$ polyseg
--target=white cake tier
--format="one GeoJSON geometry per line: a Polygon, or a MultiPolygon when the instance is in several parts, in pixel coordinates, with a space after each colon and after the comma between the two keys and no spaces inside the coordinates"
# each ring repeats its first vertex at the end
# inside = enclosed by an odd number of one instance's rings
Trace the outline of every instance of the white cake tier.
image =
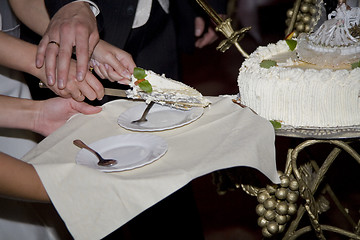
{"type": "Polygon", "coordinates": [[[258,114],[263,117],[270,120],[277,120],[281,122],[285,125],[290,125],[296,127],[338,127],[360,125],[360,67],[353,70],[342,69],[338,70],[309,68],[296,61],[296,55],[290,51],[285,41],[280,41],[275,44],[271,44],[266,47],[260,47],[245,60],[239,72],[238,80],[241,102],[252,109],[258,114]],[[276,60],[278,65],[268,69],[260,67],[261,60],[276,60]],[[288,59],[291,54],[294,60],[288,59]]]}

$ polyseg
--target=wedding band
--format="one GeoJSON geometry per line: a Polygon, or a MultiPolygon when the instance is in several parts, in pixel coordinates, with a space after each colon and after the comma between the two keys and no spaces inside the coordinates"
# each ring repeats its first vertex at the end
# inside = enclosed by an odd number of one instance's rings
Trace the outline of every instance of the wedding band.
{"type": "Polygon", "coordinates": [[[60,44],[58,42],[54,41],[50,41],[48,44],[54,44],[58,46],[60,49],[60,44]]]}
{"type": "Polygon", "coordinates": [[[91,72],[92,72],[94,68],[91,66],[89,68],[90,73],[91,72]]]}

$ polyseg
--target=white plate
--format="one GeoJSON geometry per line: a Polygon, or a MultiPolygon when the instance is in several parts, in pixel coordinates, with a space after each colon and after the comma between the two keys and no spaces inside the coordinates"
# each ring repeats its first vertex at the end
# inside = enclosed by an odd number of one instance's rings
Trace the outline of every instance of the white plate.
{"type": "Polygon", "coordinates": [[[143,113],[147,105],[148,104],[142,103],[138,105],[129,109],[121,114],[118,119],[118,124],[122,127],[129,130],[138,131],[159,131],[171,129],[183,126],[192,122],[196,120],[202,116],[204,110],[203,107],[194,107],[188,110],[181,110],[158,104],[154,104],[150,110],[147,116],[148,121],[140,123],[132,123],[132,121],[139,119],[143,113]]]}
{"type": "Polygon", "coordinates": [[[80,150],[76,158],[76,163],[82,165],[83,165],[106,172],[121,171],[137,168],[153,162],[158,159],[166,153],[168,146],[163,138],[149,134],[142,134],[139,133],[135,134],[127,134],[114,136],[102,139],[88,145],[105,158],[117,159],[117,164],[109,167],[105,167],[97,165],[98,160],[94,154],[84,148],[80,150]]]}

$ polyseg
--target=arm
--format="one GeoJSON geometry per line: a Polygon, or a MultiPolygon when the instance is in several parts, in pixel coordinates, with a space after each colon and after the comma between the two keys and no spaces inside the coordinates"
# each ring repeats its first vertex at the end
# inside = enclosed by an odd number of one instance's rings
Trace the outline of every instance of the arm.
{"type": "MultiPolygon", "coordinates": [[[[93,107],[84,103],[79,103],[72,99],[55,98],[43,101],[36,101],[5,96],[0,95],[0,123],[0,127],[16,128],[29,129],[44,135],[48,135],[66,122],[73,114],[78,113],[93,114],[102,110],[98,107],[93,107]]],[[[0,195],[4,195],[8,197],[40,201],[51,202],[42,183],[33,166],[27,163],[9,156],[0,151],[0,195]]]]}
{"type": "Polygon", "coordinates": [[[40,35],[43,35],[47,28],[49,20],[49,16],[45,7],[44,0],[8,0],[15,14],[19,19],[20,21],[24,23],[31,29],[36,33],[40,35]],[[27,5],[29,7],[23,7],[27,5]]]}
{"type": "Polygon", "coordinates": [[[39,69],[35,67],[34,57],[36,53],[36,46],[34,45],[13,37],[2,32],[0,32],[0,64],[6,67],[15,69],[17,70],[26,72],[40,78],[43,73],[43,69],[39,69]]]}
{"type": "Polygon", "coordinates": [[[51,202],[42,183],[33,166],[27,163],[0,152],[0,195],[2,195],[13,198],[18,198],[28,200],[33,200],[45,202],[51,202]]]}
{"type": "Polygon", "coordinates": [[[101,107],[94,107],[83,102],[78,102],[70,98],[69,99],[59,98],[54,98],[42,101],[37,101],[26,99],[16,98],[0,95],[0,102],[2,107],[0,109],[0,127],[26,129],[39,133],[46,136],[54,131],[64,124],[72,116],[77,113],[90,114],[101,112],[101,107]]]}
{"type": "MultiPolygon", "coordinates": [[[[46,83],[46,75],[44,67],[38,69],[35,65],[34,59],[36,52],[36,45],[34,45],[0,32],[0,65],[1,65],[31,74],[40,79],[42,82],[46,83]]],[[[71,70],[68,76],[70,80],[65,89],[60,89],[55,86],[48,86],[57,94],[64,97],[72,97],[80,102],[86,97],[91,100],[103,98],[104,90],[102,85],[96,77],[89,72],[86,73],[85,81],[80,82],[76,80],[75,71],[76,65],[74,60],[70,66],[71,70]]]]}

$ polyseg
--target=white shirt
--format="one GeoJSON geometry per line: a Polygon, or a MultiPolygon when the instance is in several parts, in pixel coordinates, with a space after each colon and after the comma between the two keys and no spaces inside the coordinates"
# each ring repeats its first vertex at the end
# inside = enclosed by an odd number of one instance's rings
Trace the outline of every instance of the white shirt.
{"type": "MultiPolygon", "coordinates": [[[[139,0],[138,3],[132,28],[137,28],[143,26],[148,20],[150,15],[152,3],[152,0],[139,0]]],[[[158,0],[159,3],[163,9],[166,13],[169,13],[169,0],[158,0]]]]}

